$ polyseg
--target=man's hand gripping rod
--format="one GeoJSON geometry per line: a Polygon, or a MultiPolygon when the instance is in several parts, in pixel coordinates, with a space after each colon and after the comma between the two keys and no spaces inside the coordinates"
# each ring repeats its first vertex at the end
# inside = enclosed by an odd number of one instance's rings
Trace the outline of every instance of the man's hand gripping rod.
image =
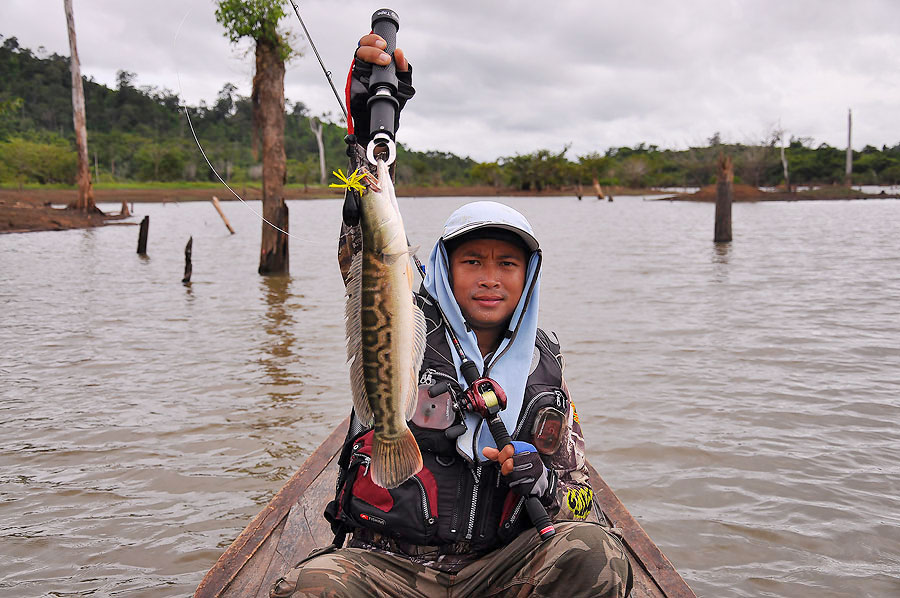
{"type": "Polygon", "coordinates": [[[365,153],[370,164],[376,164],[376,148],[378,157],[382,157],[386,165],[390,165],[396,160],[395,130],[396,116],[399,109],[399,102],[396,97],[398,82],[393,54],[396,48],[396,38],[399,27],[399,16],[392,10],[385,8],[375,12],[372,17],[372,31],[384,39],[387,45],[384,50],[391,58],[391,62],[384,66],[373,65],[369,86],[371,96],[367,104],[370,114],[370,140],[365,153]]]}

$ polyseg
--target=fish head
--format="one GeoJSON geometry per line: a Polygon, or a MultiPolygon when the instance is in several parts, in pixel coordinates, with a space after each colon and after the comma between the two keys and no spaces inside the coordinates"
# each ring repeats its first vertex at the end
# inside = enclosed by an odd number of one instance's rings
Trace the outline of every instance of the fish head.
{"type": "Polygon", "coordinates": [[[402,254],[408,254],[408,244],[404,227],[388,166],[379,159],[376,171],[378,181],[376,186],[371,184],[363,195],[361,201],[361,224],[363,232],[363,244],[367,251],[387,256],[398,256],[402,254]]]}

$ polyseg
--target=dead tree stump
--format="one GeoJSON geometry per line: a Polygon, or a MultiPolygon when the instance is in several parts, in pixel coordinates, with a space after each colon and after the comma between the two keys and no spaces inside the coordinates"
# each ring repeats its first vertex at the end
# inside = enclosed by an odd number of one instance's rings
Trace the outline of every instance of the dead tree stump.
{"type": "Polygon", "coordinates": [[[733,163],[730,156],[720,155],[717,166],[717,192],[715,222],[714,242],[732,242],[732,220],[733,182],[733,163]]]}
{"type": "Polygon", "coordinates": [[[192,272],[192,235],[188,241],[185,248],[185,265],[184,276],[182,280],[183,283],[189,283],[191,278],[192,272]]]}
{"type": "Polygon", "coordinates": [[[212,202],[216,210],[223,221],[226,227],[232,235],[236,233],[230,224],[222,209],[219,201],[217,197],[213,195],[212,202]]]}
{"type": "Polygon", "coordinates": [[[139,238],[138,240],[137,253],[141,255],[146,255],[149,225],[149,215],[145,215],[140,224],[139,238]]]}
{"type": "Polygon", "coordinates": [[[604,198],[604,194],[601,186],[597,177],[594,177],[592,181],[593,187],[596,194],[598,200],[602,200],[604,198]]]}

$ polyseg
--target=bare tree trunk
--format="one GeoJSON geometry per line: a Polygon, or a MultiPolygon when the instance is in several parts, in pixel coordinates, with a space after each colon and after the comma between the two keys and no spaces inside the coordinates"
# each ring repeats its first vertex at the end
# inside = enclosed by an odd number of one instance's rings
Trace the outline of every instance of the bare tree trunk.
{"type": "Polygon", "coordinates": [[[846,154],[845,179],[845,183],[848,187],[852,185],[852,166],[853,160],[851,140],[852,124],[852,114],[850,109],[848,109],[848,140],[846,154]]]}
{"type": "Polygon", "coordinates": [[[783,137],[782,136],[780,152],[781,160],[783,168],[783,172],[785,181],[786,189],[789,194],[792,191],[790,181],[788,163],[786,157],[783,137]]]}
{"type": "Polygon", "coordinates": [[[289,272],[288,235],[288,209],[282,196],[286,172],[286,157],[284,145],[284,82],[285,66],[277,47],[264,41],[256,41],[256,73],[253,81],[252,104],[262,143],[263,180],[262,185],[263,216],[269,223],[263,222],[260,261],[258,270],[259,274],[283,274],[289,272]]]}
{"type": "Polygon", "coordinates": [[[718,161],[717,186],[717,195],[715,221],[714,242],[732,242],[732,221],[731,217],[733,194],[733,163],[731,157],[721,154],[718,161]]]}
{"type": "Polygon", "coordinates": [[[71,59],[70,64],[72,83],[72,97],[74,126],[77,149],[77,173],[78,197],[76,201],[68,205],[69,208],[87,212],[100,212],[94,201],[87,145],[86,118],[83,86],[77,49],[72,0],[64,0],[64,5],[66,16],[71,59]]]}
{"type": "Polygon", "coordinates": [[[320,120],[316,117],[310,117],[309,120],[310,129],[315,135],[317,142],[319,155],[320,177],[320,184],[324,185],[327,181],[325,161],[325,153],[323,139],[323,126],[320,120]]]}
{"type": "Polygon", "coordinates": [[[598,178],[595,176],[592,181],[594,190],[596,194],[597,198],[602,200],[604,198],[604,194],[601,186],[600,186],[598,178]]]}
{"type": "Polygon", "coordinates": [[[212,200],[214,207],[220,216],[229,232],[232,234],[235,234],[235,232],[228,220],[222,209],[219,201],[217,197],[213,195],[212,200]]]}

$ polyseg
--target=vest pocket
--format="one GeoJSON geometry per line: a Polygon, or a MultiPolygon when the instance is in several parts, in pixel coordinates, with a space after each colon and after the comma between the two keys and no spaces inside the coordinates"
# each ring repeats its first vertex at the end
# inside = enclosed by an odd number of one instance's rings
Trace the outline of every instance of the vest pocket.
{"type": "Polygon", "coordinates": [[[427,544],[435,535],[437,516],[437,486],[433,474],[426,468],[396,488],[388,490],[379,486],[372,481],[369,469],[371,451],[372,431],[355,441],[343,493],[342,509],[343,516],[357,526],[367,528],[387,536],[396,538],[408,543],[427,544]]]}

